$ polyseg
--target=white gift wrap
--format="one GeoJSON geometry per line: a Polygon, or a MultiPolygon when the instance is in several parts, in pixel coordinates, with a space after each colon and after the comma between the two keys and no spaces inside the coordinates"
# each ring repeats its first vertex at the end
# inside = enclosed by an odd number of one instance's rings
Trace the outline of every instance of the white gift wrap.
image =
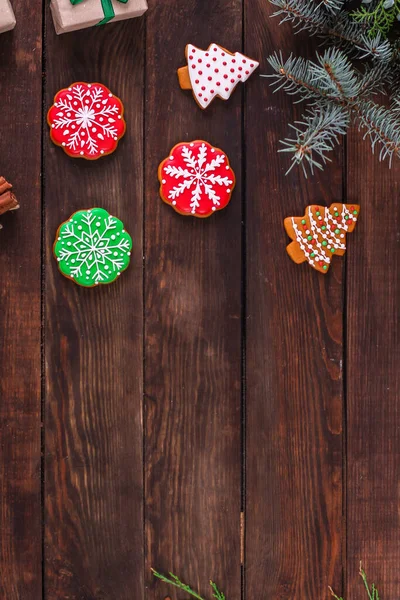
{"type": "Polygon", "coordinates": [[[2,33],[14,29],[16,22],[15,16],[11,5],[9,0],[0,0],[0,33],[2,33]]]}
{"type": "MultiPolygon", "coordinates": [[[[52,12],[56,33],[61,34],[94,26],[104,19],[104,13],[102,7],[101,0],[84,0],[80,3],[75,5],[71,4],[70,0],[51,0],[50,8],[52,12]]],[[[109,23],[117,21],[138,17],[144,14],[148,8],[146,0],[130,0],[125,4],[117,0],[113,0],[113,5],[115,16],[109,23]]]]}

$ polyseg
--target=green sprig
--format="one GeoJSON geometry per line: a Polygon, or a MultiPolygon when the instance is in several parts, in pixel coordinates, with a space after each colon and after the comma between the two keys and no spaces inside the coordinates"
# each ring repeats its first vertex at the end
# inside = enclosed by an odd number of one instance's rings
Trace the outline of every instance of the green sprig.
{"type": "MultiPolygon", "coordinates": [[[[362,567],[362,565],[360,562],[360,568],[359,573],[363,581],[368,596],[368,600],[380,600],[378,591],[375,586],[375,584],[369,585],[366,574],[362,567]]],[[[330,586],[329,590],[332,596],[336,600],[343,600],[343,598],[336,595],[336,594],[330,586]]]]}
{"type": "Polygon", "coordinates": [[[376,588],[374,583],[372,583],[371,588],[368,583],[366,574],[362,567],[361,562],[360,564],[360,569],[359,573],[362,578],[365,588],[366,588],[369,600],[380,600],[378,591],[376,588]]]}
{"type": "MultiPolygon", "coordinates": [[[[191,587],[180,580],[177,576],[170,572],[169,577],[162,574],[153,569],[151,569],[154,576],[162,581],[179,589],[187,593],[198,600],[205,600],[200,594],[199,592],[194,591],[191,587]]],[[[210,585],[213,592],[213,597],[217,600],[226,600],[225,596],[218,588],[216,584],[212,581],[210,581],[210,585]]]]}
{"type": "Polygon", "coordinates": [[[343,600],[343,598],[342,597],[338,597],[331,587],[328,588],[330,592],[332,597],[336,599],[334,600],[343,600]]]}
{"type": "Polygon", "coordinates": [[[210,584],[213,591],[213,597],[217,599],[215,600],[226,600],[225,595],[217,588],[216,584],[212,581],[210,581],[210,584]]]}
{"type": "Polygon", "coordinates": [[[364,24],[367,26],[370,37],[374,37],[379,33],[381,33],[383,37],[386,37],[393,26],[400,12],[400,0],[394,0],[394,5],[386,8],[387,0],[379,0],[376,6],[368,6],[363,5],[351,13],[352,17],[360,24],[364,24]]]}
{"type": "MultiPolygon", "coordinates": [[[[168,576],[151,569],[154,576],[162,581],[183,591],[197,600],[205,600],[200,594],[199,592],[194,591],[191,587],[180,580],[177,576],[170,572],[168,576]]],[[[379,594],[374,583],[370,586],[368,582],[366,574],[362,567],[361,562],[359,573],[361,577],[368,595],[368,600],[380,600],[379,594]]],[[[210,585],[213,592],[213,597],[216,600],[226,600],[225,594],[221,592],[213,581],[210,581],[210,585]]],[[[330,586],[329,588],[331,595],[335,600],[344,600],[343,597],[339,597],[330,586]]]]}

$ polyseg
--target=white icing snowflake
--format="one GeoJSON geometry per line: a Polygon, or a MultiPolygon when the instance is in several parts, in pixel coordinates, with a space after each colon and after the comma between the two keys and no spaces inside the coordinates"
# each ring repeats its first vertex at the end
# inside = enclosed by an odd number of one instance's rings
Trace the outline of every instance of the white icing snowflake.
{"type": "MultiPolygon", "coordinates": [[[[220,205],[220,197],[215,190],[219,186],[227,188],[233,184],[233,180],[228,177],[214,172],[225,163],[226,158],[223,154],[218,154],[211,160],[207,160],[207,146],[203,143],[200,147],[196,157],[192,150],[187,146],[182,146],[182,157],[184,162],[184,166],[167,165],[164,169],[165,174],[177,180],[183,180],[169,191],[168,197],[172,202],[172,204],[176,204],[176,199],[187,191],[191,191],[190,207],[192,214],[196,213],[196,210],[200,205],[202,194],[205,194],[212,203],[215,208],[220,205]]],[[[227,189],[228,193],[231,191],[227,189]]]]}
{"type": "Polygon", "coordinates": [[[129,264],[132,245],[131,237],[123,228],[123,223],[118,219],[108,214],[105,210],[96,208],[86,211],[81,211],[77,213],[67,222],[61,226],[58,238],[55,245],[55,253],[62,272],[84,286],[89,286],[112,282],[129,264]]]}
{"type": "Polygon", "coordinates": [[[120,132],[120,126],[116,121],[121,118],[121,109],[119,101],[102,85],[88,84],[77,84],[67,90],[56,99],[54,106],[57,110],[53,115],[51,126],[53,130],[59,130],[62,135],[60,142],[62,146],[73,152],[79,151],[80,155],[86,154],[93,156],[106,153],[104,148],[108,146],[107,139],[117,142],[120,132]]]}

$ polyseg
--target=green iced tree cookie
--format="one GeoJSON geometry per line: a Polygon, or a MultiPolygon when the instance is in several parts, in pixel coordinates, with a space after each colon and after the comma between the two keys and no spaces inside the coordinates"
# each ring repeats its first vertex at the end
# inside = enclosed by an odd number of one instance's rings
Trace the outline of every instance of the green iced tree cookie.
{"type": "Polygon", "coordinates": [[[113,282],[129,265],[132,246],[132,240],[129,234],[125,231],[123,223],[103,209],[98,208],[75,212],[69,220],[63,223],[59,228],[54,246],[54,254],[58,262],[59,268],[62,274],[82,286],[91,287],[101,284],[108,284],[113,282]]]}

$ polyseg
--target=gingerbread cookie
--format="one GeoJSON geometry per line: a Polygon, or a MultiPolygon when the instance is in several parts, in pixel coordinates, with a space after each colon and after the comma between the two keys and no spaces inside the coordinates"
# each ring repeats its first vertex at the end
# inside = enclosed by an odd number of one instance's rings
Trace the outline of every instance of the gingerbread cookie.
{"type": "Polygon", "coordinates": [[[126,125],[123,117],[124,111],[123,105],[120,99],[113,95],[107,87],[98,83],[87,83],[79,82],[72,84],[69,88],[61,90],[55,97],[53,106],[49,110],[47,119],[50,127],[50,137],[55,144],[61,147],[69,156],[95,160],[103,156],[110,154],[116,150],[119,141],[125,133],[126,125]]]}
{"type": "Polygon", "coordinates": [[[129,234],[125,231],[123,223],[118,219],[112,216],[105,210],[101,208],[94,208],[87,210],[82,210],[75,213],[59,227],[54,245],[54,254],[61,272],[66,277],[85,287],[91,287],[99,285],[112,283],[129,265],[132,246],[132,240],[129,234]]]}
{"type": "MultiPolygon", "coordinates": [[[[1,215],[9,211],[13,211],[19,209],[19,204],[17,199],[12,192],[12,186],[4,177],[0,177],[0,215],[1,215]]],[[[0,224],[0,230],[2,227],[0,224]]]]}
{"type": "Polygon", "coordinates": [[[197,48],[191,44],[187,44],[185,51],[188,66],[178,69],[178,78],[182,89],[192,89],[194,98],[202,109],[206,109],[216,96],[224,100],[228,99],[239,82],[245,82],[260,64],[238,52],[233,54],[216,44],[211,44],[206,51],[197,48]]]}
{"type": "Polygon", "coordinates": [[[171,151],[169,156],[159,165],[158,176],[160,183],[160,194],[163,201],[170,205],[179,213],[183,215],[191,215],[204,218],[210,216],[213,212],[225,208],[229,203],[235,184],[235,175],[230,166],[228,158],[222,150],[213,147],[208,143],[200,140],[187,143],[179,143],[171,151]]]}
{"type": "Polygon", "coordinates": [[[307,206],[305,217],[289,217],[284,220],[284,225],[287,233],[293,241],[287,246],[287,251],[292,260],[298,264],[307,261],[315,269],[325,274],[328,270],[334,255],[344,256],[346,248],[346,234],[354,231],[359,213],[359,206],[335,203],[328,208],[315,205],[307,206]]]}

